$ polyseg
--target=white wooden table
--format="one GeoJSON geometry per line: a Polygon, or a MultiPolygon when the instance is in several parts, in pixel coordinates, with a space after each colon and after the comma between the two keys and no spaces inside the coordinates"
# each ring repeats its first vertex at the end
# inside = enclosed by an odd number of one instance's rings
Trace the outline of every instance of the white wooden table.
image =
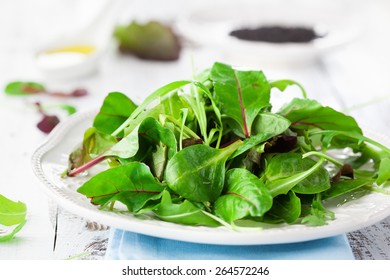
{"type": "MultiPolygon", "coordinates": [[[[29,1],[25,0],[0,1],[0,85],[4,86],[8,82],[14,80],[25,80],[42,81],[54,89],[70,89],[80,85],[89,89],[90,95],[81,99],[68,101],[77,107],[80,112],[98,107],[108,91],[122,91],[140,100],[156,88],[171,81],[190,77],[194,60],[198,69],[210,66],[214,61],[227,59],[219,51],[210,49],[185,47],[179,61],[171,63],[145,62],[135,58],[118,56],[113,49],[103,61],[98,74],[69,82],[48,80],[36,71],[33,59],[34,52],[42,40],[55,34],[56,30],[66,27],[79,2],[59,0],[48,1],[44,0],[29,1]]],[[[103,259],[110,231],[107,227],[98,225],[58,207],[40,190],[39,183],[31,171],[30,160],[33,150],[48,137],[36,129],[35,124],[39,121],[39,116],[31,104],[38,100],[44,103],[54,103],[59,101],[40,97],[25,98],[9,97],[0,92],[0,140],[2,151],[0,158],[0,193],[12,199],[26,202],[28,209],[28,223],[12,242],[0,243],[0,259],[103,259]]],[[[264,71],[276,79],[288,77],[301,82],[305,87],[310,97],[317,99],[322,103],[342,110],[346,110],[360,122],[369,125],[371,129],[390,135],[390,82],[388,66],[390,62],[390,41],[387,37],[390,26],[390,3],[385,0],[372,1],[364,16],[368,21],[367,31],[357,40],[351,44],[303,65],[292,65],[274,67],[270,65],[264,66],[264,71]]],[[[356,259],[390,259],[390,217],[372,226],[347,234],[356,259]]],[[[137,13],[141,15],[173,21],[182,7],[178,1],[164,1],[164,6],[155,1],[133,1],[128,9],[124,9],[124,17],[137,13]],[[148,10],[147,4],[153,5],[156,9],[148,10]]]]}

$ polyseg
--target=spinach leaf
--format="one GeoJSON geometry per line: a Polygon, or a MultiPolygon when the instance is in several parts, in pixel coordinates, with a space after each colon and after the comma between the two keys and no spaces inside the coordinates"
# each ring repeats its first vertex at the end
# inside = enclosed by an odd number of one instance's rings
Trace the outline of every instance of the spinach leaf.
{"type": "Polygon", "coordinates": [[[260,111],[270,106],[270,86],[262,71],[241,71],[234,69],[228,65],[220,63],[215,63],[211,70],[211,77],[214,87],[214,98],[218,105],[222,115],[230,119],[234,120],[233,124],[233,128],[239,136],[244,136],[247,138],[251,136],[252,123],[260,111]]]}
{"type": "Polygon", "coordinates": [[[153,212],[159,219],[170,222],[189,225],[201,225],[214,227],[216,226],[220,226],[220,224],[209,216],[204,214],[203,210],[199,208],[192,203],[188,200],[184,200],[183,202],[176,203],[172,203],[171,195],[166,189],[162,194],[161,202],[157,208],[153,212]]]}
{"type": "Polygon", "coordinates": [[[335,110],[332,108],[323,106],[315,100],[294,98],[291,102],[283,107],[278,113],[291,121],[291,127],[297,129],[304,129],[309,130],[313,129],[330,130],[334,130],[352,132],[362,134],[361,129],[353,118],[335,110]]]}
{"type": "Polygon", "coordinates": [[[137,107],[127,96],[122,93],[118,92],[110,92],[104,100],[99,112],[94,119],[93,126],[100,131],[107,134],[110,134],[116,130],[131,114],[137,107]]]}
{"type": "Polygon", "coordinates": [[[327,190],[321,194],[323,199],[327,199],[336,197],[350,192],[358,189],[364,186],[368,185],[372,185],[374,182],[374,180],[360,179],[345,179],[331,184],[331,189],[327,190]]]}
{"type": "Polygon", "coordinates": [[[164,185],[157,181],[151,173],[149,167],[142,163],[134,162],[126,165],[115,167],[102,172],[94,176],[80,187],[77,191],[91,199],[92,204],[105,206],[108,202],[119,201],[126,205],[129,211],[135,213],[143,208],[146,203],[152,200],[157,200],[161,198],[161,192],[167,187],[164,185]]]}
{"type": "Polygon", "coordinates": [[[266,213],[264,221],[271,223],[286,222],[290,224],[295,223],[301,215],[301,199],[292,191],[290,191],[286,194],[282,194],[275,197],[273,201],[272,208],[266,213]]]}
{"type": "Polygon", "coordinates": [[[286,131],[290,127],[290,122],[285,118],[275,114],[265,112],[259,114],[256,118],[253,125],[253,130],[254,134],[251,137],[244,139],[243,144],[232,154],[231,158],[237,157],[238,155],[242,154],[252,148],[269,139],[286,131]]]}
{"type": "MultiPolygon", "coordinates": [[[[309,170],[316,165],[316,161],[309,158],[302,158],[302,155],[297,153],[285,153],[274,155],[268,163],[265,173],[265,177],[268,186],[275,186],[276,182],[284,179],[293,176],[309,170]]],[[[323,166],[319,166],[306,177],[298,181],[293,187],[294,192],[305,194],[315,194],[326,190],[330,188],[330,177],[328,171],[323,166]]]]}
{"type": "Polygon", "coordinates": [[[0,225],[8,227],[15,227],[8,233],[3,233],[0,229],[0,242],[9,240],[13,238],[22,228],[26,222],[26,217],[27,209],[24,203],[19,201],[15,202],[7,198],[0,194],[0,225]]]}
{"type": "Polygon", "coordinates": [[[229,157],[243,142],[237,141],[227,147],[222,149],[215,149],[202,144],[193,145],[183,149],[175,154],[168,163],[165,172],[165,178],[168,185],[171,189],[183,197],[193,201],[199,202],[214,201],[220,196],[224,185],[225,171],[225,163],[229,157]]]}
{"type": "MultiPolygon", "coordinates": [[[[322,158],[310,168],[305,171],[294,173],[287,177],[279,176],[273,171],[271,171],[271,168],[267,167],[266,172],[269,170],[268,172],[275,175],[272,179],[268,178],[266,174],[264,178],[267,178],[266,185],[272,196],[275,197],[281,194],[286,194],[292,189],[304,180],[316,172],[318,169],[323,168],[322,165],[324,161],[322,158]]],[[[309,181],[308,185],[313,187],[313,191],[309,190],[306,191],[315,193],[314,189],[326,189],[330,187],[326,184],[320,187],[313,185],[309,181]]],[[[317,176],[315,176],[316,179],[312,181],[317,181],[317,176]]],[[[322,177],[321,181],[326,182],[322,177]]],[[[307,185],[304,185],[305,189],[307,185]]]]}
{"type": "Polygon", "coordinates": [[[231,223],[236,220],[248,217],[261,217],[272,207],[272,197],[260,179],[249,171],[241,168],[230,169],[226,174],[225,181],[226,192],[215,201],[214,207],[214,211],[216,215],[222,218],[227,222],[231,223]]]}

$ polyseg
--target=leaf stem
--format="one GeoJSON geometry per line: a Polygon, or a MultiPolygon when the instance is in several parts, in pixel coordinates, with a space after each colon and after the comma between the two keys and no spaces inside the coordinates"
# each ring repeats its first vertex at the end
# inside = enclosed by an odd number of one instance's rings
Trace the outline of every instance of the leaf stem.
{"type": "Polygon", "coordinates": [[[312,156],[316,156],[322,158],[323,158],[334,164],[339,166],[343,166],[345,164],[333,158],[326,154],[316,151],[311,151],[302,155],[302,158],[304,158],[312,156]]]}
{"type": "Polygon", "coordinates": [[[102,155],[104,156],[99,156],[84,164],[74,169],[69,172],[68,171],[68,176],[72,177],[83,172],[87,170],[93,166],[101,162],[107,158],[107,156],[102,155]]]}

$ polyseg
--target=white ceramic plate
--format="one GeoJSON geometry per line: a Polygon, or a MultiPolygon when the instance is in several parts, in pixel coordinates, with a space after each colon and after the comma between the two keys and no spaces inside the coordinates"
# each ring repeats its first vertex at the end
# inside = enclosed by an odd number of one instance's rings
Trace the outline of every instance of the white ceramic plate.
{"type": "Polygon", "coordinates": [[[251,61],[255,64],[266,62],[278,63],[279,62],[304,61],[325,52],[339,47],[353,40],[362,32],[362,18],[358,19],[360,6],[355,2],[345,0],[336,1],[320,0],[315,1],[307,0],[242,0],[238,1],[232,0],[228,1],[209,1],[205,4],[182,12],[177,23],[177,28],[183,37],[201,46],[215,48],[226,54],[227,61],[242,65],[242,61],[251,61]],[[318,35],[325,35],[308,43],[285,43],[281,44],[249,41],[238,39],[229,35],[232,30],[243,28],[255,28],[266,25],[287,26],[295,27],[300,26],[313,28],[318,35]]]}
{"type": "MultiPolygon", "coordinates": [[[[74,147],[82,141],[83,132],[91,125],[96,111],[75,115],[59,125],[50,135],[47,141],[36,150],[32,158],[33,171],[43,184],[41,184],[43,190],[56,202],[64,208],[76,214],[106,225],[143,234],[159,237],[192,242],[202,243],[239,245],[288,243],[312,240],[337,235],[362,228],[378,222],[390,215],[390,196],[377,193],[373,193],[361,198],[339,205],[335,202],[326,206],[336,214],[336,219],[324,226],[314,227],[303,225],[274,225],[259,231],[245,232],[236,232],[223,227],[217,228],[200,227],[180,225],[156,220],[141,220],[130,214],[118,213],[99,210],[96,206],[92,205],[86,197],[75,191],[86,178],[70,178],[62,179],[60,175],[67,168],[67,157],[74,147]]],[[[374,138],[389,146],[390,138],[378,135],[367,135],[374,138]]]]}

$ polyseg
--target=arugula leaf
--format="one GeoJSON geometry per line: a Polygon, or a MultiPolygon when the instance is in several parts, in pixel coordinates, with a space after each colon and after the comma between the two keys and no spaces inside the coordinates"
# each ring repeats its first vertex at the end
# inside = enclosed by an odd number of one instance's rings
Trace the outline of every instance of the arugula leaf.
{"type": "Polygon", "coordinates": [[[24,203],[19,201],[15,202],[7,198],[0,194],[0,225],[7,226],[5,227],[10,227],[14,226],[11,232],[4,234],[0,231],[0,242],[9,240],[13,238],[22,228],[26,222],[26,218],[27,208],[24,203]]]}
{"type": "Polygon", "coordinates": [[[168,163],[165,174],[165,178],[168,185],[171,189],[183,197],[193,201],[199,202],[214,201],[220,196],[224,185],[225,171],[225,163],[229,157],[243,142],[238,141],[225,148],[221,149],[213,148],[200,144],[187,147],[176,153],[168,163]]]}
{"type": "Polygon", "coordinates": [[[110,134],[116,130],[131,114],[137,107],[127,96],[119,92],[110,92],[104,100],[99,112],[94,119],[93,124],[94,127],[104,133],[110,134]]]}
{"type": "Polygon", "coordinates": [[[156,216],[160,219],[165,221],[183,224],[188,225],[201,225],[215,227],[220,225],[217,221],[206,215],[203,211],[188,200],[178,203],[172,203],[171,194],[165,189],[162,194],[161,202],[157,208],[153,211],[156,216]]]}
{"type": "Polygon", "coordinates": [[[110,202],[119,201],[126,205],[130,212],[136,212],[141,210],[146,203],[152,200],[157,200],[161,198],[161,193],[167,187],[164,185],[157,181],[151,173],[149,167],[143,163],[135,162],[109,169],[98,174],[93,177],[76,190],[89,198],[94,205],[100,205],[104,206],[110,202]]]}
{"type": "Polygon", "coordinates": [[[214,97],[219,106],[222,116],[224,116],[235,121],[232,125],[236,133],[240,136],[250,137],[252,128],[252,123],[260,111],[270,106],[270,86],[262,71],[241,71],[234,69],[228,65],[220,63],[215,63],[211,70],[211,77],[214,87],[214,97]]]}
{"type": "Polygon", "coordinates": [[[257,176],[253,175],[250,171],[240,168],[232,169],[227,172],[225,180],[226,192],[215,201],[214,207],[214,211],[216,215],[222,218],[227,222],[231,223],[236,220],[248,217],[261,217],[272,207],[272,197],[264,185],[257,176]]]}

